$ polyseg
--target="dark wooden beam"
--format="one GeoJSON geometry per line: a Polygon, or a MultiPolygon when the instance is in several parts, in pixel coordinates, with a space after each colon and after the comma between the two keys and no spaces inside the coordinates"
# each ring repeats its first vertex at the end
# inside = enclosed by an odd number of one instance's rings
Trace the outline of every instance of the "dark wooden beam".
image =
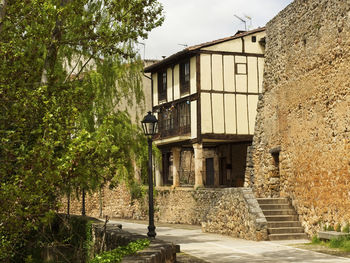
{"type": "Polygon", "coordinates": [[[164,103],[160,105],[155,106],[153,107],[153,111],[155,111],[161,108],[166,108],[172,106],[170,105],[175,105],[183,102],[187,100],[191,101],[198,100],[198,96],[199,97],[197,93],[195,93],[188,96],[175,100],[174,100],[170,102],[164,103]]]}
{"type": "Polygon", "coordinates": [[[201,95],[200,97],[201,91],[201,84],[200,79],[201,81],[200,66],[200,54],[197,54],[196,59],[196,76],[197,92],[198,96],[197,103],[197,141],[199,144],[201,141],[201,95]]]}
{"type": "Polygon", "coordinates": [[[264,59],[265,55],[263,54],[252,53],[238,52],[233,52],[223,51],[205,50],[200,50],[195,53],[202,54],[211,54],[228,55],[238,56],[253,57],[263,57],[264,59]]]}
{"type": "Polygon", "coordinates": [[[252,141],[253,137],[253,135],[243,135],[225,134],[219,134],[211,133],[202,134],[202,136],[203,142],[205,139],[216,140],[224,140],[233,142],[246,141],[252,141]]]}
{"type": "Polygon", "coordinates": [[[227,94],[244,95],[260,95],[260,93],[248,92],[249,93],[243,92],[227,91],[210,90],[203,90],[200,92],[205,93],[210,93],[223,94],[227,94]]]}

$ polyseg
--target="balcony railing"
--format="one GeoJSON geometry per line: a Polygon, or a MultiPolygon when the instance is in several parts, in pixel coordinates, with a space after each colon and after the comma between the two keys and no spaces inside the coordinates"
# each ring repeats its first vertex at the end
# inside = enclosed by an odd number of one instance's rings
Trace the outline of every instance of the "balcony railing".
{"type": "Polygon", "coordinates": [[[159,133],[158,137],[163,138],[182,135],[190,133],[191,129],[190,106],[189,102],[186,101],[166,108],[161,109],[158,115],[158,129],[159,133]]]}

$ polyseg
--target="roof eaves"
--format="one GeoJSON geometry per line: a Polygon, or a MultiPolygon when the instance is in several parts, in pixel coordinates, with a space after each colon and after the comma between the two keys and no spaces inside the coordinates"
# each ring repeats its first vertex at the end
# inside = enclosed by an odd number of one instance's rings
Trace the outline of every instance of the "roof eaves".
{"type": "Polygon", "coordinates": [[[233,35],[234,36],[227,37],[204,43],[188,47],[156,63],[149,66],[144,69],[144,72],[148,73],[153,71],[163,66],[171,63],[171,62],[189,54],[191,54],[195,53],[202,48],[221,43],[231,40],[246,36],[252,34],[259,32],[265,31],[265,27],[261,27],[263,28],[259,28],[252,30],[248,31],[233,35]]]}

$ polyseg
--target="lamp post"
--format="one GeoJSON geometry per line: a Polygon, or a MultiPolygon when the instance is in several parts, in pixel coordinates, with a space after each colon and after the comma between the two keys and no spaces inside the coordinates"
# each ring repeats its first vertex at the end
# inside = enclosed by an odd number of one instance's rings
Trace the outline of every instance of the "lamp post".
{"type": "Polygon", "coordinates": [[[157,123],[158,121],[156,117],[150,112],[148,112],[148,113],[143,119],[141,122],[144,133],[148,138],[148,150],[149,158],[148,167],[148,171],[149,181],[148,179],[149,187],[149,219],[148,234],[147,232],[148,237],[155,238],[156,235],[154,221],[154,214],[153,193],[153,184],[152,163],[152,136],[156,134],[157,130],[157,123]]]}

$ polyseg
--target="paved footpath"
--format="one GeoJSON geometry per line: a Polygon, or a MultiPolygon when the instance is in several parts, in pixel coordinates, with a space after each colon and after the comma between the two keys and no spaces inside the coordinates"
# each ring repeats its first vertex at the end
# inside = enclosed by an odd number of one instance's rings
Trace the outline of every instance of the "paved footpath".
{"type": "MultiPolygon", "coordinates": [[[[177,225],[163,224],[156,227],[157,238],[180,245],[181,251],[212,263],[231,263],[242,262],[253,263],[274,262],[282,263],[299,262],[312,263],[316,262],[325,263],[337,263],[350,262],[349,258],[338,257],[292,247],[287,245],[296,241],[265,241],[257,242],[233,238],[214,234],[202,233],[201,228],[197,226],[177,225]]],[[[121,223],[125,231],[141,234],[147,234],[147,223],[134,222],[128,221],[117,221],[111,220],[110,223],[121,223]]],[[[303,241],[298,240],[297,243],[303,243],[303,241]]]]}

